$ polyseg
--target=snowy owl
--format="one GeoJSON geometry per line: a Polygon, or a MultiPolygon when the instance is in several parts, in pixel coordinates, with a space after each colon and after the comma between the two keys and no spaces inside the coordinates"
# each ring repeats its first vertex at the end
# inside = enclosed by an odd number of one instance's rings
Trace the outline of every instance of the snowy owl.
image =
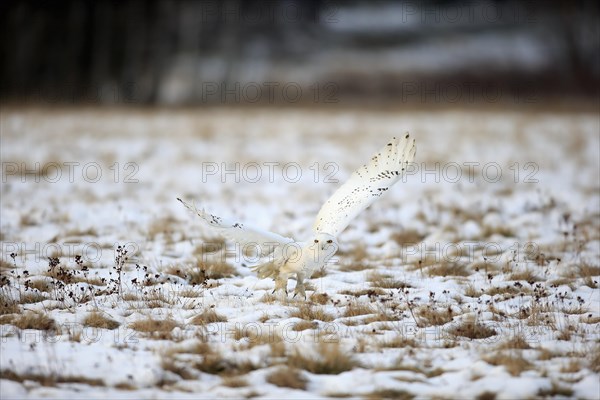
{"type": "Polygon", "coordinates": [[[295,273],[297,281],[293,296],[300,295],[306,297],[304,279],[309,278],[315,270],[324,266],[336,252],[338,248],[337,237],[359,213],[371,205],[393,185],[401,179],[409,163],[413,162],[416,152],[415,142],[407,132],[401,139],[394,138],[365,164],[356,170],[347,182],[338,189],[326,202],[319,211],[313,226],[314,235],[309,241],[302,242],[238,222],[225,219],[198,209],[178,198],[181,203],[199,216],[209,225],[225,237],[243,246],[251,244],[258,249],[261,256],[269,256],[269,261],[252,267],[260,278],[271,278],[275,280],[275,291],[282,290],[287,293],[287,279],[295,273]]]}

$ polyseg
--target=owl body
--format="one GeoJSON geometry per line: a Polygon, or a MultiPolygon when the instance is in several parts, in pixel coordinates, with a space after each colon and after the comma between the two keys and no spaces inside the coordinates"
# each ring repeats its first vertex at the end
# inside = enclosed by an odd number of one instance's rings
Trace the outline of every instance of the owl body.
{"type": "Polygon", "coordinates": [[[312,241],[302,242],[291,242],[279,247],[274,253],[271,261],[252,268],[260,278],[271,278],[275,280],[276,284],[275,290],[283,290],[287,292],[287,282],[290,276],[295,275],[297,280],[295,294],[305,295],[303,282],[305,278],[310,278],[315,271],[327,265],[338,249],[337,240],[331,235],[324,233],[319,233],[312,241]]]}

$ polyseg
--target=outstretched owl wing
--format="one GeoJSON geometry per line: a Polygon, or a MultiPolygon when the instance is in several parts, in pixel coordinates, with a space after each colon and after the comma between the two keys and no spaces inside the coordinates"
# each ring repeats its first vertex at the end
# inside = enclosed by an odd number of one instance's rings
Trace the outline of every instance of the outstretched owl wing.
{"type": "Polygon", "coordinates": [[[356,170],[347,182],[340,187],[326,202],[319,211],[313,229],[316,233],[323,232],[336,236],[343,231],[354,218],[373,203],[393,185],[401,179],[409,163],[413,162],[416,152],[415,140],[407,133],[400,138],[394,138],[376,154],[372,157],[369,162],[356,170]]]}
{"type": "Polygon", "coordinates": [[[202,218],[207,224],[221,235],[226,238],[237,243],[242,247],[249,245],[254,249],[260,250],[261,257],[267,255],[273,252],[276,247],[289,243],[294,242],[294,240],[272,232],[238,222],[225,219],[198,209],[193,205],[188,204],[179,198],[177,198],[184,206],[202,218]]]}

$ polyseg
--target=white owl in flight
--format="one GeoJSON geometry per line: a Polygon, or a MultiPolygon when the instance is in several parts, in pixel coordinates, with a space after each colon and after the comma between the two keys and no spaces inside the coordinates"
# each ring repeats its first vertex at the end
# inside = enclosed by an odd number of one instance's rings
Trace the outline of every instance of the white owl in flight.
{"type": "Polygon", "coordinates": [[[367,208],[401,179],[409,163],[413,162],[416,152],[415,142],[407,133],[400,139],[394,138],[365,164],[354,172],[348,181],[333,194],[320,209],[313,226],[314,237],[305,242],[299,242],[281,235],[222,218],[198,209],[177,198],[181,203],[201,217],[209,225],[225,237],[237,243],[241,246],[251,245],[259,250],[261,256],[270,256],[269,261],[252,267],[260,278],[273,278],[276,282],[274,291],[281,290],[287,292],[287,280],[295,273],[297,282],[294,294],[306,297],[304,279],[310,278],[314,271],[324,266],[338,249],[337,237],[359,213],[367,208]]]}

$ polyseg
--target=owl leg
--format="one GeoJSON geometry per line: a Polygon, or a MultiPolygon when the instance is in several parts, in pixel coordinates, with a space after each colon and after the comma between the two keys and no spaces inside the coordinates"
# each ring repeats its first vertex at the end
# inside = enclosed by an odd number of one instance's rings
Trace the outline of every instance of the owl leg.
{"type": "Polygon", "coordinates": [[[303,273],[297,273],[297,283],[294,292],[294,296],[292,297],[296,297],[296,295],[300,295],[304,297],[305,301],[306,299],[305,286],[303,280],[304,282],[305,274],[303,273]]]}
{"type": "Polygon", "coordinates": [[[275,280],[275,287],[272,293],[274,293],[279,290],[283,290],[286,294],[287,296],[287,283],[289,275],[283,273],[279,273],[279,274],[275,280]]]}

